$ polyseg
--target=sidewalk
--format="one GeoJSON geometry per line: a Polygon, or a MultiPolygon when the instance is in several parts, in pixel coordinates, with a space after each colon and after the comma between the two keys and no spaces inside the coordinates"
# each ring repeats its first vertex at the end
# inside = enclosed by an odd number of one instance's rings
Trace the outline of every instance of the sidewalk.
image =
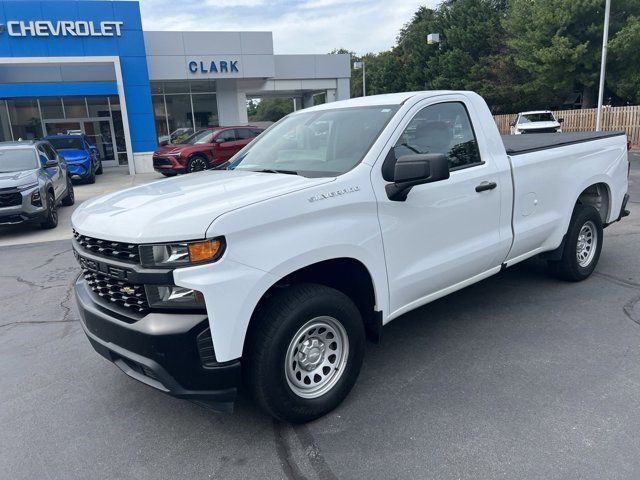
{"type": "Polygon", "coordinates": [[[0,227],[0,247],[11,245],[34,243],[68,239],[72,237],[70,221],[73,211],[83,202],[97,196],[138,185],[149,183],[164,178],[161,174],[155,173],[138,174],[133,176],[129,175],[127,167],[104,168],[104,173],[96,177],[96,183],[91,185],[83,184],[73,185],[76,198],[75,204],[71,207],[60,206],[58,210],[59,218],[59,225],[53,230],[41,230],[37,223],[31,224],[8,226],[0,227]]]}

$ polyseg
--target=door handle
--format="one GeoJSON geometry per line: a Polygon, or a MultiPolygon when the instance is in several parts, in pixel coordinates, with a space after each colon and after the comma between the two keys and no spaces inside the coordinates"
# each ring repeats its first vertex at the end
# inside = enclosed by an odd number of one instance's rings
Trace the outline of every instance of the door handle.
{"type": "Polygon", "coordinates": [[[490,182],[484,181],[475,188],[476,193],[477,192],[481,192],[494,189],[498,186],[496,182],[490,182]]]}

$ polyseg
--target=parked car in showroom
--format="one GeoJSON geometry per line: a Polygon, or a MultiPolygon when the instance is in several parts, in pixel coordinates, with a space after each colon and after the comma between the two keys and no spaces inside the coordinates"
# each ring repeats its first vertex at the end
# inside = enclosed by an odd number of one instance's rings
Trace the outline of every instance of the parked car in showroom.
{"type": "Polygon", "coordinates": [[[96,175],[100,175],[103,171],[102,162],[95,147],[87,142],[86,136],[79,134],[68,135],[58,134],[44,137],[67,162],[69,170],[71,176],[90,184],[95,183],[96,175]]]}
{"type": "Polygon", "coordinates": [[[74,190],[66,162],[52,147],[48,142],[32,140],[31,141],[9,142],[0,142],[0,225],[9,225],[30,222],[39,222],[42,228],[48,229],[56,227],[58,223],[57,208],[59,204],[70,206],[75,203],[74,190]]]}
{"type": "Polygon", "coordinates": [[[546,110],[540,110],[538,111],[531,111],[519,113],[515,120],[510,125],[510,131],[511,135],[538,133],[551,133],[562,132],[561,125],[565,120],[562,118],[556,119],[555,115],[550,111],[546,110]]]}
{"type": "Polygon", "coordinates": [[[229,160],[234,155],[248,144],[264,130],[251,125],[241,126],[218,127],[199,130],[185,140],[181,144],[161,146],[156,149],[153,155],[153,166],[156,171],[166,176],[171,176],[181,173],[190,173],[204,170],[218,166],[229,160]]]}
{"type": "Polygon", "coordinates": [[[379,341],[384,325],[421,306],[484,279],[536,255],[547,261],[552,275],[570,281],[586,280],[596,268],[604,240],[603,229],[629,214],[627,138],[623,132],[585,132],[501,137],[486,102],[473,92],[427,91],[363,97],[306,108],[286,116],[234,157],[226,170],[218,169],[121,190],[84,203],[73,213],[73,248],[83,271],[74,285],[83,329],[95,350],[133,378],[157,390],[229,410],[242,384],[264,410],[281,421],[300,422],[314,420],[339,405],[355,384],[365,353],[365,337],[379,341]]]}

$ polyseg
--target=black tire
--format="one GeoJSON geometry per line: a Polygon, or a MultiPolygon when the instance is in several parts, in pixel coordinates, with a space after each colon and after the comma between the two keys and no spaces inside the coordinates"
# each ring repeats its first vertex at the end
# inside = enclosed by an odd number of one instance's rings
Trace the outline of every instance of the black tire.
{"type": "Polygon", "coordinates": [[[66,196],[62,199],[62,204],[65,206],[72,206],[75,202],[75,198],[74,187],[70,177],[67,177],[67,192],[66,196]]]}
{"type": "Polygon", "coordinates": [[[52,192],[47,192],[47,208],[44,219],[41,223],[41,228],[46,229],[52,229],[56,227],[58,223],[58,219],[57,208],[54,195],[52,192]]]}
{"type": "Polygon", "coordinates": [[[566,237],[561,259],[557,261],[549,261],[548,266],[553,275],[561,279],[575,282],[584,280],[592,274],[598,262],[603,242],[603,229],[602,222],[599,212],[592,206],[579,204],[575,207],[566,237]]]}
{"type": "MultiPolygon", "coordinates": [[[[353,387],[359,374],[364,355],[365,333],[360,312],[350,298],[335,289],[315,284],[297,284],[280,291],[267,300],[255,314],[245,346],[246,370],[245,380],[249,391],[260,407],[270,415],[280,420],[295,423],[307,422],[325,415],[341,403],[353,387]],[[293,345],[303,345],[293,340],[304,338],[312,342],[314,337],[301,336],[302,327],[308,328],[312,321],[334,321],[334,326],[347,334],[329,337],[329,332],[319,327],[314,335],[325,335],[321,354],[311,352],[308,359],[315,355],[316,361],[321,362],[314,370],[304,372],[305,378],[298,377],[299,382],[304,382],[316,372],[325,376],[322,382],[316,386],[322,390],[310,394],[316,397],[304,398],[296,393],[287,373],[288,358],[300,359],[304,353],[293,345]],[[336,350],[336,343],[330,339],[343,340],[342,349],[336,350]],[[329,368],[324,364],[331,361],[331,356],[335,365],[343,368],[329,368]]],[[[314,382],[320,382],[316,373],[314,382]]]]}
{"type": "Polygon", "coordinates": [[[174,173],[160,172],[163,176],[168,177],[173,177],[177,175],[174,173]]]}
{"type": "Polygon", "coordinates": [[[90,175],[89,176],[85,178],[85,183],[88,184],[94,184],[96,181],[96,175],[95,171],[91,171],[90,175]]]}
{"type": "Polygon", "coordinates": [[[99,175],[103,174],[103,167],[102,162],[103,161],[99,160],[98,167],[96,171],[96,174],[99,175]]]}
{"type": "Polygon", "coordinates": [[[208,163],[205,157],[199,155],[195,155],[187,161],[186,169],[187,173],[192,173],[205,170],[208,168],[208,163]]]}

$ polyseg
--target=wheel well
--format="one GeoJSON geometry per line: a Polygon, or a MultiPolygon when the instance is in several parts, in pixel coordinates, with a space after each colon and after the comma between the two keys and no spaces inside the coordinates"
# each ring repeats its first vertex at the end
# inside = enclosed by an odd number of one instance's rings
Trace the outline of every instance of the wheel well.
{"type": "Polygon", "coordinates": [[[349,297],[359,309],[364,323],[367,334],[372,340],[379,341],[381,326],[381,316],[375,309],[376,303],[373,282],[370,274],[366,267],[359,261],[352,258],[337,258],[316,263],[300,269],[287,275],[278,281],[265,293],[256,307],[248,329],[255,318],[255,313],[260,310],[263,303],[278,290],[297,283],[314,283],[324,285],[340,291],[349,297]]]}
{"type": "Polygon", "coordinates": [[[610,195],[608,186],[604,183],[597,183],[586,188],[579,196],[576,204],[591,205],[599,212],[603,225],[606,222],[609,215],[610,203],[610,195]]]}

